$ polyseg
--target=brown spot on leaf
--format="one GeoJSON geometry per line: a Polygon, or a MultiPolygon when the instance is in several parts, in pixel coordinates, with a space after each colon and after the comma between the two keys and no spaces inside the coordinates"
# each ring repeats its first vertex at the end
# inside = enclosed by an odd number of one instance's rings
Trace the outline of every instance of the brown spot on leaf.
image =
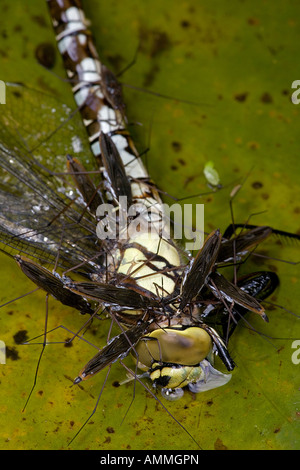
{"type": "Polygon", "coordinates": [[[72,338],[68,338],[65,340],[64,347],[68,348],[73,346],[73,342],[69,340],[72,338]]]}
{"type": "Polygon", "coordinates": [[[148,29],[146,25],[141,25],[139,36],[140,36],[140,50],[149,54],[153,58],[160,55],[161,53],[170,48],[172,44],[167,33],[158,29],[148,29]]]}
{"type": "Polygon", "coordinates": [[[27,330],[19,330],[13,337],[14,340],[16,344],[21,344],[27,341],[28,339],[27,330]]]}
{"type": "Polygon", "coordinates": [[[249,141],[247,145],[249,149],[253,150],[257,150],[260,146],[258,142],[252,141],[250,143],[249,141]]]}
{"type": "Polygon", "coordinates": [[[146,74],[145,74],[143,82],[143,86],[145,87],[149,87],[153,82],[157,73],[158,73],[160,69],[158,65],[154,64],[152,66],[146,74]]]}
{"type": "Polygon", "coordinates": [[[20,359],[18,351],[13,347],[6,346],[6,358],[14,361],[20,359]]]}
{"type": "Polygon", "coordinates": [[[261,102],[267,104],[272,103],[273,101],[273,99],[271,95],[269,94],[271,93],[265,92],[261,97],[261,102]]]}
{"type": "Polygon", "coordinates": [[[189,21],[187,20],[182,20],[180,24],[182,28],[189,28],[191,25],[189,21]]]}
{"type": "Polygon", "coordinates": [[[228,449],[227,446],[225,446],[220,438],[217,438],[214,444],[215,451],[216,450],[226,450],[228,449]]]}
{"type": "Polygon", "coordinates": [[[122,67],[124,63],[126,64],[124,59],[122,55],[118,54],[113,54],[115,55],[108,55],[108,60],[114,70],[120,72],[122,71],[122,67]]]}
{"type": "Polygon", "coordinates": [[[262,183],[258,181],[254,182],[252,184],[253,189],[261,189],[263,187],[263,183],[262,183]]]}
{"type": "Polygon", "coordinates": [[[195,175],[193,176],[191,176],[187,177],[184,183],[184,188],[187,188],[185,187],[195,179],[195,175]]]}
{"type": "Polygon", "coordinates": [[[247,21],[249,25],[254,26],[256,26],[260,24],[260,20],[258,18],[254,17],[249,17],[247,21]]]}
{"type": "Polygon", "coordinates": [[[161,54],[162,52],[163,51],[169,49],[171,45],[171,42],[166,32],[160,31],[153,31],[153,40],[152,44],[151,51],[150,50],[151,57],[154,57],[161,54]]]}
{"type": "Polygon", "coordinates": [[[48,26],[48,24],[44,16],[40,15],[33,15],[32,18],[32,20],[38,24],[39,26],[47,28],[48,26]]]}
{"type": "Polygon", "coordinates": [[[171,145],[172,145],[173,150],[176,152],[180,152],[182,149],[182,145],[181,143],[177,141],[173,141],[171,145]]]}
{"type": "Polygon", "coordinates": [[[13,94],[15,98],[22,98],[22,94],[18,91],[13,91],[12,94],[13,94]]]}
{"type": "Polygon", "coordinates": [[[22,31],[23,30],[23,26],[20,24],[16,24],[13,29],[15,33],[16,32],[17,33],[22,31]]]}
{"type": "Polygon", "coordinates": [[[55,65],[56,55],[56,51],[54,47],[51,43],[42,43],[37,46],[37,47],[35,51],[35,56],[38,62],[45,67],[45,68],[50,69],[55,65]]]}

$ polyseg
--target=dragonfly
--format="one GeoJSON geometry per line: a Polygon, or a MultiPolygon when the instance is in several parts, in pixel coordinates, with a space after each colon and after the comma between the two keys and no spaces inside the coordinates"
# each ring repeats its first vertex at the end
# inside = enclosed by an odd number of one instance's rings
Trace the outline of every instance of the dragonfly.
{"type": "MultiPolygon", "coordinates": [[[[87,170],[78,159],[68,156],[68,170],[80,195],[78,199],[69,198],[68,185],[58,194],[56,189],[62,182],[54,175],[49,185],[45,185],[45,170],[40,162],[23,153],[2,147],[2,168],[12,176],[15,188],[27,196],[28,187],[35,194],[36,202],[32,216],[28,220],[29,204],[23,203],[23,209],[26,214],[26,227],[8,220],[15,207],[20,208],[17,196],[12,193],[2,228],[3,244],[21,252],[14,257],[23,272],[40,287],[64,304],[77,308],[83,314],[93,315],[97,309],[92,305],[100,303],[121,328],[121,333],[115,337],[88,362],[73,381],[77,385],[131,352],[136,358],[138,367],[147,370],[147,375],[156,387],[162,387],[163,396],[172,399],[181,395],[184,386],[196,392],[225,385],[231,376],[214,369],[212,355],[217,354],[231,372],[235,364],[228,351],[228,341],[237,323],[250,310],[264,321],[269,320],[261,301],[273,292],[279,282],[276,274],[271,272],[255,273],[232,282],[219,272],[219,265],[240,262],[242,256],[274,232],[270,227],[243,226],[240,234],[230,233],[230,229],[222,235],[218,229],[211,232],[197,255],[184,265],[181,258],[183,251],[177,249],[163,220],[160,196],[144,167],[127,129],[125,111],[119,84],[114,76],[100,61],[93,48],[85,17],[77,1],[72,5],[49,1],[59,49],[63,56],[76,101],[87,128],[91,148],[103,178],[96,184],[89,178],[87,170]],[[109,239],[99,240],[95,228],[99,222],[97,208],[108,201],[113,208],[114,221],[110,219],[106,225],[115,222],[119,229],[123,212],[134,206],[132,223],[138,218],[139,229],[133,237],[121,242],[109,239]],[[70,274],[61,276],[48,270],[41,265],[42,261],[52,263],[70,274]],[[78,274],[86,279],[81,282],[74,282],[72,275],[78,274]],[[126,197],[127,207],[121,207],[118,200],[121,196],[126,197]],[[149,241],[148,232],[149,224],[153,229],[153,239],[149,241]],[[32,255],[28,259],[23,253],[32,255]]],[[[277,231],[278,235],[287,236],[287,232],[277,231]]],[[[105,220],[100,219],[100,229],[105,220]]],[[[6,135],[3,141],[10,141],[6,135]]]]}

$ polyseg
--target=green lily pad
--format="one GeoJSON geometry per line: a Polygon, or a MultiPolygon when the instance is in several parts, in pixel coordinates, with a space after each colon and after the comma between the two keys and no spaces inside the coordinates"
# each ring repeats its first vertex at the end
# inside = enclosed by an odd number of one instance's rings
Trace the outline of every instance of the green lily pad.
{"type": "MultiPolygon", "coordinates": [[[[300,78],[297,61],[300,6],[291,0],[268,5],[257,0],[250,2],[175,2],[168,0],[148,3],[132,0],[117,3],[86,0],[85,5],[100,56],[105,64],[118,73],[128,65],[138,49],[135,63],[119,77],[123,85],[131,131],[138,148],[142,151],[151,176],[165,194],[181,199],[182,204],[205,204],[205,228],[208,233],[218,227],[223,232],[231,222],[230,193],[236,185],[242,184],[233,201],[234,222],[267,225],[299,234],[299,107],[291,102],[292,82],[300,78]],[[208,187],[203,171],[208,161],[213,161],[223,188],[214,192],[208,187]]],[[[45,319],[45,296],[40,290],[0,309],[0,340],[6,343],[6,364],[0,364],[0,449],[75,449],[120,450],[259,449],[300,449],[299,364],[293,359],[293,341],[299,338],[299,265],[277,260],[300,261],[299,244],[273,237],[261,246],[259,253],[265,257],[252,256],[241,268],[241,274],[266,269],[275,270],[280,278],[281,284],[266,306],[269,323],[265,323],[253,313],[246,317],[256,332],[240,324],[230,342],[230,351],[237,365],[227,386],[196,395],[187,392],[177,403],[162,401],[168,412],[138,383],[130,382],[117,388],[115,383],[126,379],[126,372],[120,364],[113,364],[96,412],[69,447],[70,441],[92,412],[106,378],[107,370],[77,387],[71,383],[96,350],[92,345],[104,346],[109,329],[109,321],[96,323],[84,336],[89,343],[75,339],[68,349],[63,343],[82,327],[84,317],[50,299],[48,330],[63,325],[52,333],[42,358],[35,387],[24,412],[22,411],[33,384],[41,345],[21,345],[19,341],[43,334],[45,319]]],[[[58,53],[52,71],[44,69],[36,60],[37,49],[41,44],[56,45],[45,1],[15,2],[2,1],[5,18],[1,24],[1,81],[25,83],[26,98],[1,104],[2,120],[13,114],[17,120],[9,122],[17,141],[32,148],[35,141],[43,142],[74,108],[73,99],[58,53]]],[[[78,116],[74,116],[39,149],[47,148],[50,166],[62,170],[64,153],[71,152],[70,135],[78,129],[80,141],[85,142],[85,133],[78,116]]],[[[4,253],[1,257],[1,281],[0,302],[4,303],[36,288],[4,253]]],[[[85,143],[80,157],[90,159],[89,151],[85,143]]],[[[135,367],[131,358],[126,358],[126,365],[135,367]]]]}

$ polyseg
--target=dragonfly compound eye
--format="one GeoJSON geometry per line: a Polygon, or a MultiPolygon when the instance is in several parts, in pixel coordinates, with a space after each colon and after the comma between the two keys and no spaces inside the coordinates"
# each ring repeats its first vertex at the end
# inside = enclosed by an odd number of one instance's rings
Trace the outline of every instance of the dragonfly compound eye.
{"type": "Polygon", "coordinates": [[[199,327],[181,327],[173,327],[157,329],[153,331],[137,344],[136,350],[138,354],[138,359],[140,364],[148,368],[156,361],[172,364],[178,364],[186,366],[191,366],[198,365],[210,352],[212,348],[212,340],[208,333],[203,329],[199,327]]]}

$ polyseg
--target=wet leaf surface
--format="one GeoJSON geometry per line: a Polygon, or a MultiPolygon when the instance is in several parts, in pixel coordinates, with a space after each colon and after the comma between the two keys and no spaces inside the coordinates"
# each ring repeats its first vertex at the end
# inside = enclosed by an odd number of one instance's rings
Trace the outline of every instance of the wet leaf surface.
{"type": "MultiPolygon", "coordinates": [[[[208,232],[218,227],[224,231],[230,221],[229,195],[235,184],[246,181],[234,200],[234,221],[268,225],[299,234],[299,108],[291,102],[291,83],[298,78],[297,49],[299,37],[299,6],[290,0],[275,6],[266,2],[187,2],[174,6],[174,1],[151,2],[151,11],[136,0],[115,3],[85,0],[87,15],[93,19],[92,28],[100,55],[106,65],[118,73],[129,63],[139,46],[136,63],[121,76],[132,134],[140,151],[150,148],[145,157],[152,178],[165,193],[181,198],[209,191],[203,171],[208,160],[213,162],[224,189],[200,198],[186,199],[183,203],[205,203],[205,227],[208,232]],[[139,87],[176,98],[172,100],[145,93],[125,85],[139,87]]],[[[267,325],[254,315],[247,316],[257,334],[240,325],[232,338],[230,351],[237,365],[231,380],[226,386],[195,396],[187,392],[179,402],[164,402],[170,412],[204,449],[299,449],[299,365],[292,363],[292,341],[299,338],[299,318],[282,309],[268,306],[267,311],[270,321],[267,325]]],[[[67,449],[69,442],[92,411],[106,375],[106,371],[79,387],[72,386],[72,381],[96,350],[88,344],[78,340],[68,349],[64,344],[50,344],[45,350],[35,390],[24,413],[22,409],[33,383],[40,346],[18,345],[18,338],[26,333],[28,338],[43,334],[46,296],[39,291],[0,310],[0,339],[6,343],[7,363],[0,366],[0,449],[67,449]]],[[[26,140],[30,147],[50,133],[68,113],[63,104],[74,110],[73,99],[58,54],[51,73],[36,62],[36,49],[43,43],[56,45],[45,5],[41,1],[16,2],[2,2],[6,17],[1,23],[1,80],[22,82],[32,89],[16,105],[11,101],[1,107],[4,118],[17,109],[17,122],[13,122],[17,142],[26,140]]],[[[72,445],[72,449],[199,449],[194,441],[138,383],[115,387],[115,382],[126,378],[125,370],[116,363],[112,368],[96,413],[72,445]]],[[[241,268],[242,273],[271,268],[279,275],[281,284],[271,301],[299,315],[299,266],[276,261],[272,258],[300,261],[299,245],[273,238],[263,243],[260,252],[270,258],[251,257],[241,268]]],[[[9,258],[1,255],[1,304],[35,288],[9,258]]],[[[70,146],[70,126],[79,127],[73,120],[43,146],[52,158],[48,165],[62,167],[64,154],[70,146]]],[[[50,329],[62,325],[75,332],[82,326],[83,318],[75,311],[64,308],[50,299],[50,329]]],[[[97,346],[105,345],[109,322],[99,322],[84,337],[97,346]]],[[[63,342],[72,335],[61,327],[50,336],[48,341],[63,342]]],[[[80,140],[84,142],[84,131],[81,127],[80,140]]],[[[82,152],[89,159],[88,149],[82,152]]],[[[133,366],[129,357],[126,364],[133,366]]]]}

